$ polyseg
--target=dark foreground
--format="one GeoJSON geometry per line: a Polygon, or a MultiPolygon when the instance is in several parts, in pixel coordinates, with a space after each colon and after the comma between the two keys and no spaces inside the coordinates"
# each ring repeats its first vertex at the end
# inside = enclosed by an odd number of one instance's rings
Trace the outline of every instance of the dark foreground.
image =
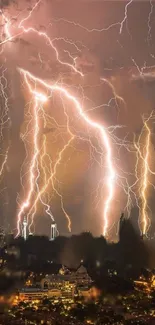
{"type": "Polygon", "coordinates": [[[83,302],[78,299],[75,301],[67,301],[63,302],[58,300],[54,301],[46,299],[41,302],[37,301],[27,302],[21,302],[17,305],[9,307],[7,305],[1,304],[0,325],[9,325],[14,324],[27,325],[31,324],[68,325],[83,325],[88,324],[103,325],[120,325],[145,325],[143,324],[151,325],[155,324],[155,292],[142,292],[134,290],[133,292],[127,295],[112,296],[108,295],[100,297],[98,301],[83,302]]]}

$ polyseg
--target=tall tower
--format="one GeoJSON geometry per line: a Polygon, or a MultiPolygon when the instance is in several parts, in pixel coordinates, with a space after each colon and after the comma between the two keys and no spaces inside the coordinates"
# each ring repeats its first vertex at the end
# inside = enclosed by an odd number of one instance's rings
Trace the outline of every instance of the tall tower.
{"type": "Polygon", "coordinates": [[[25,241],[27,238],[27,221],[26,217],[24,217],[23,224],[23,235],[25,241]]]}
{"type": "Polygon", "coordinates": [[[53,222],[51,225],[51,236],[50,240],[54,240],[57,236],[57,224],[53,222]]]}

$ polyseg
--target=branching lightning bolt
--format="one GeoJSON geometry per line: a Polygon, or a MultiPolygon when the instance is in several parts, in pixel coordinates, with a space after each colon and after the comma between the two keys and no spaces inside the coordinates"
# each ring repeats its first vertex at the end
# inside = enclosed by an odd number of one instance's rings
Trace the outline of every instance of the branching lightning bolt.
{"type": "Polygon", "coordinates": [[[150,146],[151,142],[151,129],[149,125],[150,120],[154,118],[153,115],[153,111],[147,119],[143,119],[144,126],[143,127],[140,135],[137,142],[133,142],[136,149],[137,160],[136,165],[136,170],[135,170],[137,177],[138,182],[139,180],[139,196],[141,203],[139,206],[140,214],[140,221],[139,219],[140,227],[141,231],[143,235],[147,236],[151,223],[151,221],[149,217],[148,197],[148,189],[150,185],[152,185],[150,180],[150,176],[155,174],[151,169],[150,167],[151,157],[151,150],[150,146]],[[140,174],[139,176],[138,170],[138,166],[140,166],[140,174]],[[145,140],[142,141],[142,136],[145,135],[145,140]]]}
{"type": "MultiPolygon", "coordinates": [[[[47,83],[41,79],[37,78],[27,71],[20,69],[20,71],[24,76],[24,78],[27,84],[29,89],[33,95],[45,99],[45,95],[37,92],[33,89],[28,81],[28,77],[32,81],[36,83],[37,82],[43,86],[48,90],[52,92],[54,91],[64,95],[67,99],[73,103],[79,114],[85,122],[98,131],[100,135],[103,146],[106,148],[107,156],[107,161],[108,171],[107,180],[108,196],[106,200],[104,209],[103,218],[104,222],[103,233],[105,235],[107,234],[108,226],[108,216],[112,199],[113,199],[114,191],[115,171],[112,162],[112,152],[109,139],[106,130],[103,126],[98,123],[91,120],[85,113],[80,103],[75,96],[74,96],[65,88],[56,84],[52,85],[47,83]]],[[[33,171],[37,153],[38,153],[37,145],[36,147],[35,154],[34,154],[30,172],[31,178],[31,185],[30,190],[27,201],[22,205],[22,207],[17,220],[20,220],[20,217],[24,210],[29,204],[30,197],[32,193],[33,189],[33,185],[34,176],[33,171]]],[[[62,153],[61,152],[58,160],[58,164],[61,157],[62,153]]],[[[36,141],[37,135],[35,132],[34,136],[36,141]]],[[[36,126],[38,131],[38,123],[36,126]]],[[[56,167],[55,166],[54,173],[55,174],[56,167]]],[[[35,105],[35,110],[37,108],[35,105]]]]}
{"type": "MultiPolygon", "coordinates": [[[[63,160],[64,154],[74,141],[77,138],[88,142],[90,146],[90,155],[92,159],[97,161],[95,157],[94,152],[100,155],[100,166],[102,173],[101,187],[106,190],[102,212],[103,219],[102,228],[102,232],[104,236],[108,236],[110,229],[110,219],[111,207],[115,199],[116,186],[121,187],[127,198],[126,208],[129,215],[133,197],[141,212],[141,228],[143,234],[147,234],[150,225],[150,221],[148,216],[147,193],[149,182],[149,174],[153,173],[149,166],[151,129],[150,131],[149,122],[152,117],[144,121],[144,128],[141,130],[146,132],[146,141],[144,150],[141,149],[141,136],[132,145],[125,140],[120,141],[114,132],[119,126],[108,128],[103,124],[96,121],[89,116],[89,111],[97,109],[95,105],[91,108],[86,110],[83,104],[84,94],[80,100],[70,87],[59,80],[56,82],[43,80],[21,66],[17,69],[22,74],[22,79],[31,96],[31,100],[29,104],[29,116],[30,120],[22,137],[26,150],[26,157],[21,170],[21,182],[23,190],[23,195],[22,199],[18,197],[19,210],[17,218],[17,235],[21,234],[21,223],[24,216],[26,215],[29,226],[29,231],[32,232],[32,228],[34,224],[34,218],[37,211],[38,201],[43,205],[47,214],[54,222],[54,217],[51,211],[50,204],[50,200],[47,190],[51,183],[53,191],[57,194],[60,200],[62,210],[67,220],[69,232],[71,229],[71,221],[70,217],[66,211],[63,199],[63,195],[57,185],[58,182],[56,176],[58,167],[63,160]],[[62,147],[55,162],[54,163],[47,151],[47,134],[41,135],[41,121],[43,121],[43,130],[47,127],[46,120],[47,116],[46,107],[54,93],[59,94],[62,99],[63,112],[66,117],[66,127],[69,138],[67,142],[62,147]],[[128,152],[135,153],[135,148],[137,158],[135,170],[135,175],[136,179],[131,185],[127,178],[132,174],[123,171],[119,165],[115,160],[113,146],[119,150],[124,147],[128,152]],[[87,135],[77,136],[78,132],[71,131],[70,124],[70,118],[63,105],[63,98],[74,107],[78,117],[86,125],[87,131],[87,135]],[[91,140],[90,133],[93,133],[97,141],[97,148],[91,140]],[[31,138],[33,148],[32,152],[29,152],[29,138],[31,138]],[[143,173],[144,177],[139,176],[139,163],[142,163],[141,173],[143,173]],[[138,196],[136,192],[139,184],[138,196]],[[141,204],[139,204],[139,197],[141,197],[141,204]],[[46,158],[49,163],[47,167],[46,163],[46,158]]],[[[40,38],[42,38],[49,47],[55,54],[56,59],[60,66],[64,66],[76,74],[81,79],[85,77],[83,70],[77,66],[77,57],[64,48],[63,52],[68,56],[68,61],[61,59],[61,54],[56,45],[58,41],[63,41],[66,45],[73,46],[76,53],[81,51],[80,47],[84,45],[65,38],[51,38],[47,32],[38,30],[31,26],[25,27],[34,14],[38,6],[42,5],[42,1],[38,0],[33,7],[27,16],[19,21],[16,30],[12,29],[12,20],[4,11],[0,10],[1,19],[3,24],[1,36],[1,53],[5,52],[5,47],[8,42],[13,41],[27,34],[33,34],[40,38]]],[[[112,28],[119,27],[119,34],[122,34],[124,26],[127,22],[128,18],[128,9],[134,0],[130,0],[125,5],[123,19],[104,28],[88,28],[78,23],[61,18],[53,21],[58,23],[62,21],[80,28],[89,33],[109,31],[112,28]]],[[[2,73],[0,79],[0,90],[4,103],[4,111],[2,111],[0,132],[0,136],[3,137],[3,129],[9,120],[9,111],[8,98],[6,94],[7,82],[5,75],[6,69],[2,66],[2,73]]],[[[113,96],[106,105],[110,106],[113,98],[118,109],[121,101],[126,109],[126,103],[122,97],[117,93],[112,82],[102,77],[101,81],[108,84],[112,91],[113,96]]],[[[148,40],[151,40],[151,18],[153,10],[153,5],[151,0],[150,3],[151,8],[148,19],[148,40]]],[[[2,175],[4,168],[7,163],[9,149],[7,148],[0,170],[0,176],[2,175]]],[[[138,71],[141,75],[144,68],[140,69],[134,58],[131,59],[138,71]]],[[[44,66],[44,60],[40,51],[38,57],[39,62],[42,67],[44,66]]],[[[98,189],[100,188],[100,184],[98,184],[98,189]]]]}

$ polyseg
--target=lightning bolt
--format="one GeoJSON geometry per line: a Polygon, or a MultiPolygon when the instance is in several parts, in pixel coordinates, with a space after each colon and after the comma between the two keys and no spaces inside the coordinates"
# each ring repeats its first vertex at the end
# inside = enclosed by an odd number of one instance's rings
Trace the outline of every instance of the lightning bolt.
{"type": "Polygon", "coordinates": [[[133,1],[134,0],[131,0],[126,4],[125,9],[125,14],[123,19],[120,25],[120,35],[122,32],[124,24],[127,20],[128,12],[128,8],[133,1]]]}
{"type": "Polygon", "coordinates": [[[151,170],[150,166],[151,158],[151,150],[150,146],[151,142],[151,129],[149,125],[150,120],[153,118],[153,111],[146,120],[143,119],[144,126],[143,127],[137,142],[135,140],[134,144],[136,151],[137,159],[135,172],[137,179],[140,183],[139,188],[139,197],[141,200],[141,205],[139,205],[140,215],[140,220],[139,220],[141,232],[143,235],[147,236],[151,223],[151,221],[149,217],[148,196],[148,191],[150,184],[154,187],[150,182],[150,175],[154,175],[155,173],[151,170]],[[139,177],[138,169],[138,165],[140,165],[140,175],[139,177]],[[142,136],[145,135],[145,139],[146,140],[142,141],[142,136]]]}
{"type": "Polygon", "coordinates": [[[146,145],[146,147],[144,159],[144,176],[142,190],[142,203],[143,201],[142,208],[142,214],[143,230],[142,230],[144,235],[146,235],[147,231],[149,227],[149,219],[147,215],[147,204],[146,193],[148,185],[148,170],[149,156],[150,142],[151,132],[148,126],[147,122],[144,122],[145,127],[147,132],[146,141],[145,147],[146,145]]]}
{"type": "Polygon", "coordinates": [[[151,19],[153,12],[154,5],[153,4],[152,0],[150,0],[150,10],[148,18],[148,34],[147,38],[148,44],[151,39],[151,19]]]}
{"type": "MultiPolygon", "coordinates": [[[[38,156],[40,151],[38,142],[39,134],[39,121],[38,116],[40,109],[40,103],[46,102],[48,98],[43,94],[37,90],[33,89],[28,81],[28,76],[30,80],[38,83],[42,85],[47,89],[52,92],[53,91],[58,92],[64,96],[73,103],[79,114],[86,123],[99,132],[101,138],[102,144],[106,149],[106,156],[108,173],[107,174],[107,187],[108,193],[106,201],[104,206],[103,219],[104,224],[103,229],[103,234],[106,235],[108,228],[108,216],[110,209],[110,205],[112,201],[114,194],[114,190],[115,170],[113,166],[112,159],[112,150],[109,138],[105,128],[100,124],[91,120],[85,113],[80,103],[77,98],[70,93],[66,88],[58,85],[52,85],[48,84],[44,81],[35,77],[27,71],[20,69],[20,72],[24,75],[24,79],[28,87],[29,91],[33,94],[34,106],[33,114],[34,118],[34,131],[33,138],[34,150],[30,165],[29,180],[29,190],[26,198],[20,208],[18,216],[17,227],[18,231],[17,236],[20,232],[21,217],[29,207],[31,202],[34,191],[40,174],[38,166],[38,156]]],[[[25,22],[27,22],[38,5],[39,5],[40,1],[38,1],[32,9],[28,16],[21,20],[18,26],[18,29],[23,31],[21,33],[34,33],[38,36],[44,38],[55,52],[57,61],[62,65],[64,65],[70,68],[82,77],[84,76],[82,72],[76,68],[75,62],[75,58],[69,55],[73,60],[73,64],[67,63],[69,62],[64,62],[60,59],[58,51],[54,44],[54,40],[51,40],[47,33],[38,31],[34,28],[30,27],[26,28],[23,26],[25,22]]],[[[53,187],[56,193],[60,196],[62,209],[68,219],[68,227],[70,230],[70,220],[64,209],[63,203],[61,195],[56,188],[53,181],[56,173],[56,169],[62,157],[63,152],[74,138],[73,134],[68,142],[60,153],[51,178],[53,187]]],[[[13,37],[17,37],[20,33],[20,32],[14,36],[12,36],[9,29],[10,25],[10,22],[8,18],[6,20],[6,24],[5,28],[6,34],[6,39],[0,45],[5,45],[5,42],[10,41],[13,37]]],[[[41,194],[39,193],[44,193],[46,186],[45,184],[41,192],[38,188],[38,196],[33,207],[36,212],[36,205],[38,198],[41,199],[41,194]]],[[[44,179],[46,184],[48,184],[47,179],[44,179]]],[[[41,158],[41,166],[43,160],[41,158]]],[[[33,222],[33,216],[32,221],[30,227],[33,222]]]]}
{"type": "MultiPolygon", "coordinates": [[[[4,176],[8,161],[8,157],[10,145],[9,138],[10,123],[10,119],[9,115],[10,111],[8,93],[8,86],[7,73],[7,69],[4,63],[0,68],[0,101],[1,99],[0,108],[0,141],[1,149],[0,147],[1,152],[0,157],[1,157],[0,174],[0,181],[5,180],[4,176]]],[[[5,20],[5,24],[6,34],[8,30],[7,26],[9,22],[5,20]]],[[[5,187],[2,191],[5,189],[7,192],[7,188],[5,187]]],[[[5,19],[5,17],[3,14],[2,18],[5,19]]],[[[3,203],[6,204],[6,203],[7,202],[3,203]]]]}
{"type": "MultiPolygon", "coordinates": [[[[103,217],[104,224],[103,229],[103,234],[107,236],[108,224],[108,215],[110,211],[110,205],[112,201],[114,194],[114,183],[116,174],[112,162],[112,152],[109,139],[105,128],[100,124],[91,120],[85,113],[78,99],[74,96],[65,88],[56,84],[51,85],[41,79],[34,76],[29,72],[22,69],[19,70],[23,75],[27,85],[31,93],[35,96],[37,95],[39,98],[43,98],[45,101],[45,95],[41,93],[36,92],[31,86],[28,78],[36,84],[37,83],[43,86],[47,90],[51,92],[58,92],[64,96],[73,103],[78,113],[86,123],[99,132],[103,146],[106,148],[107,155],[106,159],[107,159],[108,172],[107,177],[107,183],[108,195],[105,203],[103,217]]],[[[34,187],[33,186],[34,175],[33,173],[34,165],[36,160],[36,156],[39,150],[37,145],[35,145],[35,153],[33,157],[30,173],[31,179],[30,183],[31,185],[28,197],[26,201],[22,206],[21,210],[18,216],[18,230],[19,228],[19,223],[20,217],[23,212],[25,207],[28,207],[30,198],[34,187]]],[[[55,166],[54,173],[55,174],[57,164],[59,164],[62,154],[61,152],[57,163],[55,166]]],[[[36,143],[37,134],[35,131],[34,138],[36,143]]],[[[38,123],[36,123],[36,128],[38,131],[38,123]]],[[[35,105],[35,111],[37,108],[35,105]]],[[[71,138],[71,142],[72,140],[74,138],[71,138]]]]}
{"type": "MultiPolygon", "coordinates": [[[[55,19],[52,20],[57,23],[62,22],[64,22],[72,25],[76,27],[78,27],[90,33],[94,32],[98,32],[100,33],[104,31],[108,31],[112,28],[119,26],[119,32],[121,35],[125,22],[127,21],[128,15],[128,7],[132,4],[134,0],[129,0],[125,6],[124,16],[122,20],[122,21],[117,22],[110,25],[106,27],[101,28],[87,28],[87,27],[82,25],[77,22],[68,20],[63,18],[55,19]]],[[[152,15],[152,12],[151,13],[152,15]]]]}
{"type": "MultiPolygon", "coordinates": [[[[73,91],[69,90],[69,85],[65,85],[59,81],[54,83],[51,81],[48,82],[39,78],[30,72],[20,67],[18,69],[22,76],[27,89],[32,96],[29,107],[30,121],[27,125],[26,130],[22,137],[26,150],[26,158],[21,170],[21,182],[23,190],[23,195],[22,202],[18,197],[19,211],[17,218],[17,236],[21,231],[21,225],[22,219],[26,214],[29,225],[29,231],[32,232],[32,228],[34,224],[34,218],[37,210],[38,202],[41,202],[50,218],[54,220],[50,207],[50,199],[47,190],[51,183],[53,191],[57,194],[60,200],[62,210],[67,220],[69,232],[71,229],[71,221],[70,217],[66,211],[61,191],[57,185],[58,181],[56,175],[64,154],[74,141],[75,137],[89,142],[91,160],[98,162],[94,154],[94,152],[100,155],[100,166],[102,170],[102,174],[101,187],[107,191],[104,199],[102,217],[103,215],[102,231],[103,235],[107,237],[110,230],[110,216],[112,204],[115,199],[116,185],[122,188],[127,198],[126,208],[129,215],[133,195],[137,205],[139,204],[135,189],[140,180],[138,169],[140,159],[142,159],[144,179],[140,186],[142,202],[141,210],[142,214],[143,233],[147,233],[149,226],[149,220],[147,214],[147,190],[149,183],[148,176],[151,171],[149,167],[149,159],[151,131],[148,125],[149,120],[144,121],[144,128],[147,133],[145,148],[145,154],[141,150],[140,143],[140,139],[131,146],[124,138],[121,142],[113,133],[119,126],[106,128],[105,125],[94,120],[89,117],[89,111],[97,108],[97,106],[87,110],[83,107],[84,96],[80,101],[73,91]],[[41,136],[42,122],[45,130],[47,126],[46,119],[47,117],[46,106],[52,97],[53,92],[59,94],[63,102],[63,98],[73,105],[78,116],[87,128],[88,140],[83,136],[79,136],[71,131],[69,123],[69,117],[63,104],[64,114],[66,118],[67,131],[69,138],[59,152],[56,162],[53,163],[50,156],[47,151],[47,134],[41,136]],[[122,170],[120,166],[114,161],[113,144],[120,149],[124,148],[131,153],[134,153],[133,146],[136,150],[136,154],[137,160],[135,170],[136,181],[130,185],[127,177],[134,176],[122,170]],[[90,133],[94,133],[99,148],[98,150],[91,140],[90,133]],[[29,151],[29,137],[33,148],[31,154],[29,151]],[[49,166],[45,163],[48,158],[49,166]],[[119,176],[118,169],[122,175],[124,176],[119,176]],[[26,172],[22,173],[25,168],[26,172]],[[26,186],[24,184],[26,178],[26,186]],[[104,166],[104,160],[106,161],[104,166]]],[[[2,21],[4,25],[4,35],[1,35],[1,44],[2,52],[5,51],[5,44],[26,34],[33,34],[43,39],[50,50],[55,53],[56,60],[60,66],[64,66],[82,78],[86,77],[77,64],[77,56],[71,54],[69,50],[62,50],[68,57],[68,61],[61,59],[61,54],[56,45],[59,40],[70,46],[73,46],[76,53],[81,51],[80,47],[84,45],[65,38],[56,38],[51,39],[47,32],[43,32],[31,26],[29,22],[37,7],[43,3],[39,0],[33,7],[29,14],[18,23],[17,27],[17,31],[13,34],[12,21],[1,9],[0,12],[2,21]],[[24,27],[27,23],[29,27],[24,27]]],[[[118,26],[120,35],[128,19],[128,10],[133,1],[131,0],[124,6],[124,16],[122,20],[101,29],[94,28],[90,29],[78,23],[61,18],[53,20],[56,22],[62,21],[80,28],[90,33],[107,31],[118,26]]],[[[126,104],[124,100],[116,91],[113,83],[102,77],[101,81],[108,84],[112,91],[113,95],[107,105],[108,107],[114,99],[118,109],[121,101],[126,109],[126,104]]],[[[4,121],[4,115],[8,116],[8,100],[4,91],[7,85],[3,86],[1,82],[5,80],[3,74],[0,80],[1,92],[5,102],[5,109],[2,121],[4,121]]],[[[148,36],[151,37],[151,17],[153,9],[152,1],[150,1],[151,9],[148,19],[148,36]]],[[[38,58],[42,68],[44,64],[44,59],[39,51],[38,58]]],[[[2,172],[7,161],[8,151],[7,152],[1,168],[2,172]]],[[[142,69],[139,68],[135,60],[132,58],[134,65],[136,65],[138,72],[142,74],[142,69]]],[[[100,184],[97,185],[99,190],[100,184]]]]}
{"type": "MultiPolygon", "coordinates": [[[[37,160],[39,153],[38,141],[39,129],[38,112],[40,109],[39,100],[40,102],[41,98],[45,99],[43,95],[43,97],[39,94],[38,97],[35,93],[34,108],[34,133],[33,137],[34,141],[34,153],[32,158],[30,167],[29,180],[30,188],[27,196],[26,199],[21,206],[18,216],[17,227],[18,230],[17,237],[20,233],[20,229],[21,217],[22,215],[29,206],[30,204],[30,200],[31,200],[35,185],[35,181],[37,164],[37,160]]],[[[37,172],[38,174],[38,169],[37,172]]]]}
{"type": "Polygon", "coordinates": [[[3,154],[4,158],[0,169],[0,177],[3,175],[4,169],[6,165],[8,158],[8,156],[9,148],[8,148],[5,154],[4,156],[3,154]]]}

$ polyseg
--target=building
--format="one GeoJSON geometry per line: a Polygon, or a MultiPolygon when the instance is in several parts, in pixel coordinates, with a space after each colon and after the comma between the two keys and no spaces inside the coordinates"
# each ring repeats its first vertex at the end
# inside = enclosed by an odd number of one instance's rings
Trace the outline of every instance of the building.
{"type": "Polygon", "coordinates": [[[51,298],[59,298],[63,295],[62,294],[60,289],[52,288],[49,290],[48,291],[48,297],[51,298]]]}
{"type": "Polygon", "coordinates": [[[48,295],[48,290],[44,289],[35,288],[29,287],[25,288],[22,288],[20,292],[19,290],[19,295],[18,299],[21,301],[27,302],[28,301],[32,301],[41,300],[47,297],[48,295]]]}
{"type": "Polygon", "coordinates": [[[34,284],[40,287],[32,287],[33,283],[30,278],[26,283],[26,287],[19,291],[19,301],[39,301],[44,299],[45,297],[56,300],[60,299],[63,301],[72,303],[76,294],[80,297],[88,298],[90,295],[90,289],[91,279],[89,276],[85,267],[81,265],[75,272],[70,272],[66,267],[62,267],[59,271],[59,273],[55,275],[46,275],[46,277],[42,278],[40,282],[34,284]]]}
{"type": "Polygon", "coordinates": [[[89,287],[87,287],[81,286],[83,287],[78,287],[78,293],[79,297],[83,297],[85,299],[89,299],[91,294],[91,291],[89,287]]]}
{"type": "Polygon", "coordinates": [[[65,300],[72,301],[74,297],[76,293],[76,291],[79,295],[78,287],[80,287],[80,296],[85,295],[81,293],[84,287],[85,291],[85,292],[89,290],[90,285],[92,281],[87,272],[86,268],[82,265],[75,271],[73,272],[70,271],[65,267],[64,266],[60,269],[58,274],[49,275],[45,275],[47,276],[41,280],[40,285],[42,290],[47,289],[48,289],[50,295],[53,296],[55,295],[61,297],[61,299],[67,301],[65,300]]]}
{"type": "Polygon", "coordinates": [[[54,221],[51,225],[51,235],[50,240],[54,240],[57,236],[58,232],[57,227],[57,225],[54,221]]]}
{"type": "Polygon", "coordinates": [[[23,227],[22,232],[24,240],[28,239],[27,238],[27,220],[25,216],[23,222],[23,227]]]}
{"type": "Polygon", "coordinates": [[[30,287],[23,288],[19,291],[18,300],[19,301],[29,302],[34,301],[32,302],[40,301],[46,298],[53,299],[57,300],[61,298],[62,300],[67,301],[73,300],[74,296],[74,292],[73,287],[71,290],[70,286],[66,287],[63,287],[61,290],[56,288],[46,289],[45,289],[30,287]]]}
{"type": "Polygon", "coordinates": [[[92,282],[91,279],[88,274],[86,269],[82,264],[75,272],[71,272],[65,267],[64,266],[60,269],[58,274],[48,275],[46,277],[41,280],[40,284],[42,289],[46,288],[45,287],[50,289],[52,287],[63,288],[61,287],[68,283],[75,286],[80,285],[88,285],[92,282]]]}

